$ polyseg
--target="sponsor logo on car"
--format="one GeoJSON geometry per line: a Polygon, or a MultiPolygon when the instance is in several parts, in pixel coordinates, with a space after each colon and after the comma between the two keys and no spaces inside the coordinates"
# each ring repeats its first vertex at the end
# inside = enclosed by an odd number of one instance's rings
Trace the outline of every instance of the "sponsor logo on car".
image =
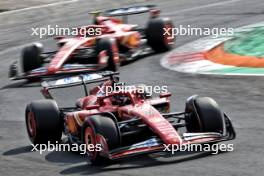
{"type": "Polygon", "coordinates": [[[138,143],[134,144],[129,148],[132,149],[133,149],[145,147],[151,147],[159,145],[158,140],[154,138],[138,143]]]}

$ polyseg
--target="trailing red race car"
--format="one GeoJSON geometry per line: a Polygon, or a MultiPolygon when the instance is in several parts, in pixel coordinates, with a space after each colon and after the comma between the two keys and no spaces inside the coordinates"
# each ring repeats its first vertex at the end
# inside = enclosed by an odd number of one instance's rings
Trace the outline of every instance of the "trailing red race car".
{"type": "Polygon", "coordinates": [[[117,159],[134,155],[163,151],[165,147],[164,144],[182,145],[183,144],[194,144],[215,143],[223,141],[230,140],[235,138],[235,132],[228,116],[220,110],[217,104],[213,99],[206,97],[191,96],[187,99],[185,111],[181,112],[169,112],[170,106],[169,93],[164,93],[155,98],[148,96],[145,91],[139,91],[138,88],[124,91],[115,90],[110,93],[104,94],[107,87],[121,84],[118,80],[117,73],[105,72],[106,73],[89,74],[50,81],[46,81],[42,83],[43,88],[42,93],[48,99],[30,102],[26,109],[26,121],[28,134],[33,144],[39,144],[60,141],[62,136],[62,131],[66,135],[71,143],[94,145],[100,144],[101,151],[92,151],[87,148],[88,155],[92,163],[99,164],[105,161],[117,159]],[[59,108],[55,100],[53,100],[49,90],[70,87],[83,85],[86,95],[78,100],[75,106],[66,108],[59,108]],[[88,90],[86,86],[92,83],[98,83],[98,86],[88,90]],[[185,131],[179,132],[178,128],[185,128],[185,131]]]}
{"type": "Polygon", "coordinates": [[[147,6],[139,6],[115,9],[105,11],[102,16],[96,13],[94,19],[94,24],[86,26],[80,27],[80,31],[84,29],[88,32],[91,28],[95,29],[100,29],[100,35],[87,35],[80,32],[80,35],[70,38],[62,37],[58,36],[56,37],[59,48],[57,51],[47,52],[44,53],[42,44],[38,43],[25,47],[22,53],[22,57],[20,62],[22,67],[22,74],[18,75],[18,63],[17,61],[10,65],[9,76],[12,80],[25,79],[32,79],[57,75],[70,74],[77,74],[88,71],[109,70],[114,71],[118,70],[118,66],[122,63],[139,57],[154,50],[156,52],[160,52],[169,50],[173,44],[174,38],[163,31],[174,26],[169,18],[159,18],[159,10],[154,7],[156,6],[149,5],[147,6]],[[126,24],[128,14],[129,15],[145,13],[150,12],[150,17],[145,28],[141,28],[135,24],[126,24]],[[122,16],[123,20],[118,18],[118,16],[122,16]]]}

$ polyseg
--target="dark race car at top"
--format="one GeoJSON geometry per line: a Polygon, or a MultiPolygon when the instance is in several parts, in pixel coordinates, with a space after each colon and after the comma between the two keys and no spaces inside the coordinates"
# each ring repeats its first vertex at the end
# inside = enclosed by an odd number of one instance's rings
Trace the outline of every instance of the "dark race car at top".
{"type": "Polygon", "coordinates": [[[101,147],[101,151],[91,151],[87,146],[87,153],[90,160],[93,164],[100,164],[110,160],[118,159],[135,155],[164,151],[165,145],[172,145],[211,144],[234,139],[236,135],[230,119],[219,107],[217,103],[211,98],[207,97],[192,96],[187,99],[185,110],[181,112],[170,112],[170,92],[162,93],[157,97],[150,96],[144,91],[139,91],[138,88],[124,91],[115,90],[105,95],[106,88],[121,84],[116,72],[107,72],[86,74],[42,82],[42,93],[46,99],[34,101],[28,104],[26,109],[25,116],[28,135],[33,144],[45,144],[49,142],[54,143],[61,140],[63,132],[67,137],[69,142],[80,145],[83,144],[95,146],[99,144],[101,147]],[[76,85],[84,88],[85,96],[72,103],[72,107],[60,107],[49,91],[58,89],[75,87],[76,85]],[[87,90],[87,85],[94,83],[99,85],[87,90]]]}
{"type": "Polygon", "coordinates": [[[55,51],[44,52],[43,45],[40,43],[35,43],[24,48],[22,52],[22,56],[20,62],[16,61],[11,64],[9,70],[9,77],[13,80],[23,79],[34,80],[39,80],[38,78],[48,77],[69,74],[77,74],[90,71],[106,70],[117,71],[120,64],[137,58],[152,52],[161,52],[169,50],[173,45],[174,41],[174,37],[164,32],[165,31],[173,27],[172,21],[168,18],[159,17],[160,10],[152,5],[148,5],[144,6],[138,6],[115,9],[105,11],[100,13],[98,12],[93,13],[94,17],[93,24],[80,27],[78,35],[73,37],[59,36],[55,37],[59,49],[55,51]],[[144,28],[136,24],[127,24],[127,16],[137,14],[147,13],[148,12],[150,16],[144,28]],[[100,35],[92,35],[88,34],[89,29],[100,29],[100,35]],[[86,30],[86,34],[83,34],[82,30],[86,30]],[[22,68],[18,68],[20,64],[22,68]]]}

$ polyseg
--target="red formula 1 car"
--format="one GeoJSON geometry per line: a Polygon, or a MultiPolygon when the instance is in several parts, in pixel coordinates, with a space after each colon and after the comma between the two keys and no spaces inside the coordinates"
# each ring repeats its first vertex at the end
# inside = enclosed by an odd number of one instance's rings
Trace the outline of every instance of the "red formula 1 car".
{"type": "Polygon", "coordinates": [[[160,52],[169,50],[173,44],[174,38],[163,31],[174,26],[169,18],[159,18],[159,10],[154,7],[156,6],[149,5],[147,6],[139,6],[109,10],[104,12],[103,16],[96,14],[92,25],[80,27],[79,35],[71,38],[61,37],[56,37],[59,48],[58,51],[55,51],[43,53],[43,49],[42,44],[38,43],[32,45],[24,48],[21,60],[22,74],[18,75],[18,61],[11,64],[9,71],[9,76],[12,80],[23,79],[31,79],[66,74],[78,74],[89,71],[107,70],[116,71],[118,68],[119,64],[136,58],[152,51],[160,52]],[[150,12],[150,17],[145,28],[141,28],[135,24],[126,24],[128,14],[129,15],[145,13],[150,12]],[[95,30],[94,34],[91,34],[91,30],[95,30]],[[120,16],[124,17],[121,19],[118,17],[120,16]]]}
{"type": "Polygon", "coordinates": [[[48,99],[30,102],[26,109],[26,121],[28,134],[33,144],[40,144],[50,142],[60,141],[62,136],[63,131],[71,143],[84,144],[88,144],[85,146],[98,145],[102,146],[100,151],[92,151],[87,148],[87,152],[91,162],[97,164],[108,160],[112,160],[135,155],[163,151],[166,145],[171,144],[175,145],[192,144],[216,143],[222,141],[230,140],[235,138],[235,132],[231,122],[227,115],[220,110],[217,104],[213,99],[206,97],[191,96],[187,101],[185,111],[181,112],[169,112],[170,106],[169,93],[164,93],[155,98],[150,97],[145,91],[139,91],[137,85],[135,89],[130,89],[120,91],[116,90],[106,94],[104,90],[109,86],[114,86],[120,84],[115,73],[104,73],[100,74],[93,74],[78,76],[52,81],[47,81],[42,83],[43,88],[42,93],[48,99]],[[50,90],[68,87],[83,85],[86,93],[85,97],[81,98],[77,101],[75,106],[66,108],[59,108],[55,100],[51,100],[50,90]],[[100,85],[87,91],[86,86],[91,83],[97,83],[100,85]],[[177,130],[184,127],[187,130],[177,130]]]}

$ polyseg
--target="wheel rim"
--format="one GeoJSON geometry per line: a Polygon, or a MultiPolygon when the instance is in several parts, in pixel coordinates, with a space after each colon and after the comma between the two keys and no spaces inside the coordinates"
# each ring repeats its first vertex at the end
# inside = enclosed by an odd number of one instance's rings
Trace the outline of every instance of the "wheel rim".
{"type": "Polygon", "coordinates": [[[36,136],[36,122],[35,117],[33,113],[34,112],[28,112],[27,117],[27,121],[28,133],[31,140],[35,138],[36,136]]]}
{"type": "MultiPolygon", "coordinates": [[[[166,32],[164,36],[164,40],[165,44],[170,45],[172,44],[174,40],[174,36],[172,35],[172,31],[170,33],[168,33],[166,32]]],[[[172,24],[168,23],[164,25],[164,30],[168,31],[170,28],[172,30],[173,28],[172,24]]]]}
{"type": "Polygon", "coordinates": [[[90,159],[94,160],[96,157],[97,153],[94,149],[94,151],[90,151],[88,147],[88,146],[92,144],[93,145],[95,146],[96,141],[95,140],[95,135],[93,129],[91,127],[87,127],[85,130],[85,141],[87,154],[88,154],[90,159]]]}

